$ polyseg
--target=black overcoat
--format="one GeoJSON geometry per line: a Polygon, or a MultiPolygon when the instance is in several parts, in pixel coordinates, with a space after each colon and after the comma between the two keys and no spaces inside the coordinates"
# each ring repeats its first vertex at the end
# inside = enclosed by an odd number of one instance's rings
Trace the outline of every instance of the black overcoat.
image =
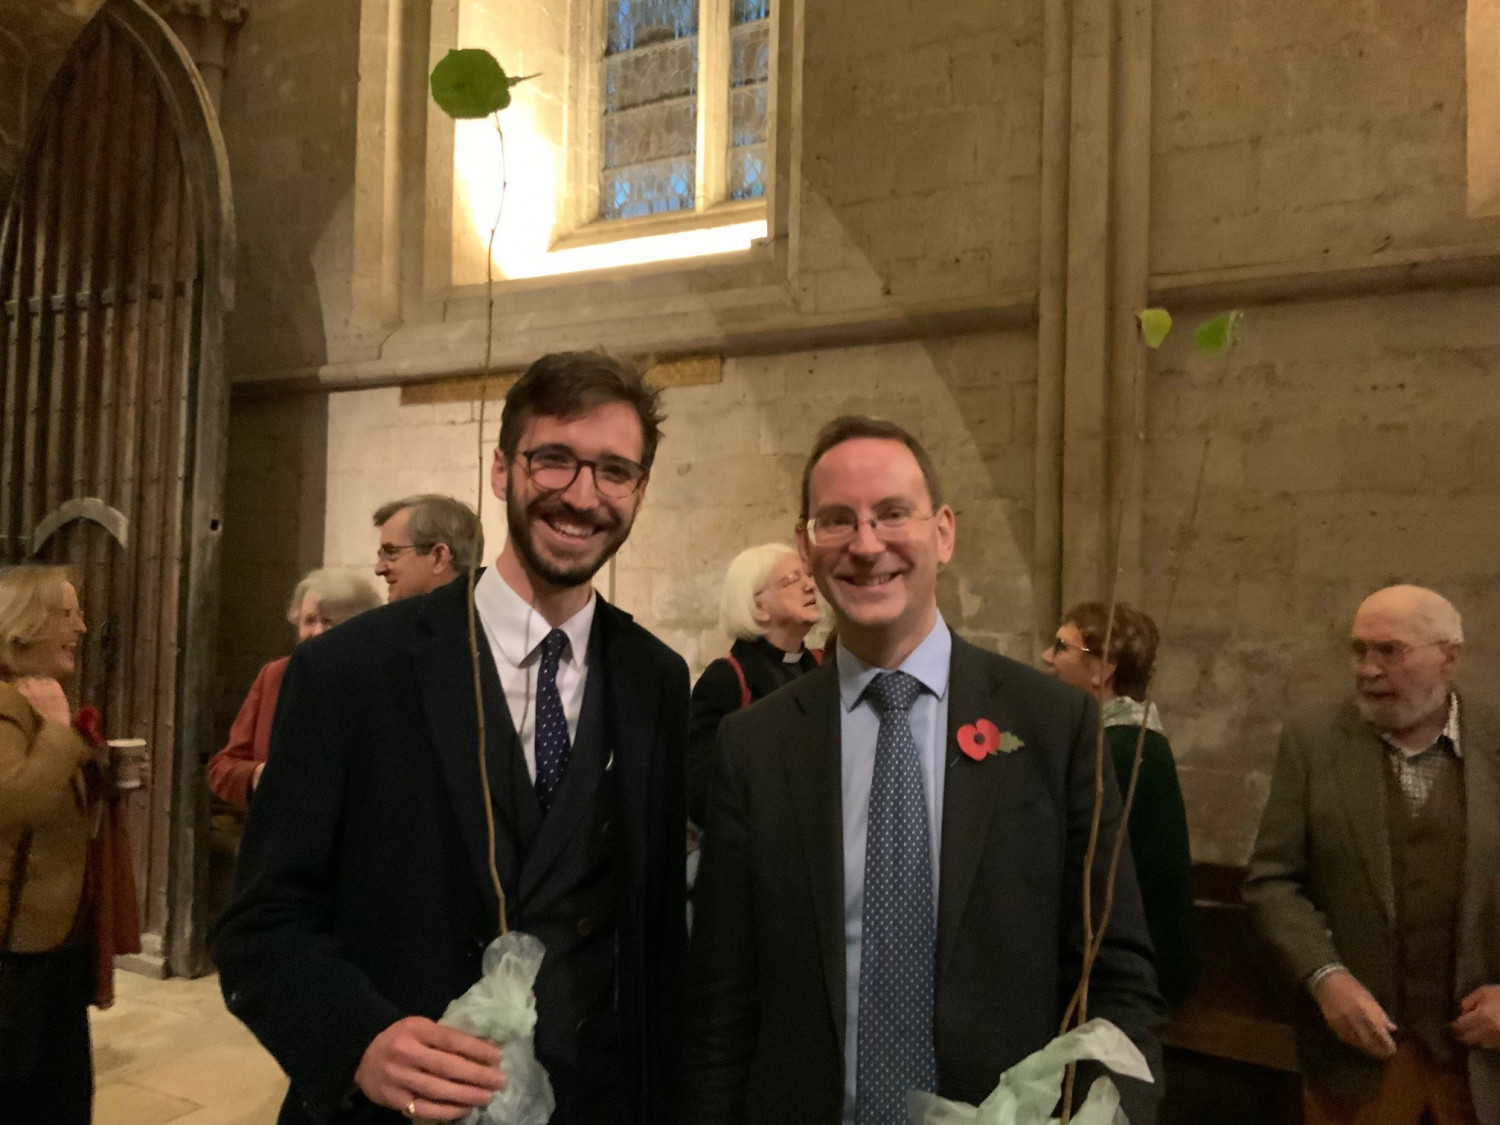
{"type": "MultiPolygon", "coordinates": [[[[281,1122],[388,1122],[400,1116],[372,1105],[354,1088],[354,1073],[370,1040],[396,1020],[412,1013],[435,1018],[479,977],[481,952],[496,935],[498,911],[486,860],[486,829],[478,770],[476,709],[467,629],[466,584],[461,582],[366,613],[297,648],[280,694],[268,761],[244,835],[233,902],[217,926],[213,946],[226,1001],[283,1067],[292,1081],[281,1122]]],[[[545,1041],[574,1046],[594,1033],[589,1021],[606,1015],[619,1056],[622,1120],[638,1125],[677,1121],[681,990],[685,956],[683,787],[689,677],[683,660],[602,597],[595,612],[584,705],[604,734],[591,772],[574,760],[552,812],[540,826],[525,824],[530,785],[482,626],[478,631],[489,765],[497,830],[496,858],[512,927],[539,934],[550,952],[537,983],[539,1056],[545,1041]],[[614,960],[612,1012],[580,1011],[583,976],[597,973],[601,948],[614,960]],[[603,849],[611,851],[616,894],[577,885],[578,873],[603,849]],[[606,941],[588,940],[600,923],[608,924],[606,941]]]]}

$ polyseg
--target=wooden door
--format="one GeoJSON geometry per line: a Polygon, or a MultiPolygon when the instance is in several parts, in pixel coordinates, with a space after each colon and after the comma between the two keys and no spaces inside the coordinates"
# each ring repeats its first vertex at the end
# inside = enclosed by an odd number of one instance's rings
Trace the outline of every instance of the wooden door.
{"type": "Polygon", "coordinates": [[[65,562],[77,569],[89,632],[77,682],[79,700],[102,708],[109,737],[143,736],[151,746],[152,782],[128,799],[147,963],[188,975],[202,964],[203,938],[198,898],[206,850],[201,751],[210,736],[223,454],[227,429],[227,398],[222,367],[222,318],[230,293],[232,224],[226,163],[213,109],[190,59],[164,23],[136,0],[108,0],[74,45],[34,123],[27,150],[0,232],[0,559],[65,562]]]}

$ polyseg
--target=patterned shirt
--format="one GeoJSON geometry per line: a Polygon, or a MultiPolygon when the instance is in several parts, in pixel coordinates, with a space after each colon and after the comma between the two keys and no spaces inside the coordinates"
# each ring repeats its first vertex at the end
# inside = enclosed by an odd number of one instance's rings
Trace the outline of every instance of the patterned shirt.
{"type": "Polygon", "coordinates": [[[1389,732],[1381,732],[1381,738],[1388,748],[1388,762],[1402,793],[1409,812],[1415,816],[1423,808],[1450,751],[1454,759],[1462,761],[1459,721],[1459,707],[1457,695],[1450,692],[1448,719],[1442,731],[1430,746],[1417,753],[1410,753],[1403,749],[1389,732]]]}

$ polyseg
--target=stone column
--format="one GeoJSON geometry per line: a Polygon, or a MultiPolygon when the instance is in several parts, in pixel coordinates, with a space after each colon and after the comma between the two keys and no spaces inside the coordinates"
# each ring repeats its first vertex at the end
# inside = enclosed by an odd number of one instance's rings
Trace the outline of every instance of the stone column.
{"type": "Polygon", "coordinates": [[[165,20],[187,49],[203,80],[216,111],[220,108],[226,62],[225,51],[230,31],[242,23],[246,15],[248,0],[147,0],[165,20]]]}
{"type": "Polygon", "coordinates": [[[1137,464],[1138,432],[1143,424],[1145,363],[1134,316],[1146,303],[1148,290],[1151,105],[1151,0],[1046,0],[1045,17],[1041,241],[1039,299],[1036,548],[1035,562],[1039,636],[1049,636],[1059,614],[1075,601],[1107,598],[1118,556],[1122,596],[1138,596],[1144,464],[1137,464]],[[1114,541],[1118,516],[1121,542],[1118,553],[1114,541]]]}

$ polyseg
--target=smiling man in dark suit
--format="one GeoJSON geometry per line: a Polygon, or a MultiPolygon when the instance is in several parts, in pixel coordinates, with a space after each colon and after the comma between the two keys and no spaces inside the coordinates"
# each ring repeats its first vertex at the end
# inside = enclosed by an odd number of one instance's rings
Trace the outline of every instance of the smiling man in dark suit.
{"type": "MultiPolygon", "coordinates": [[[[927,454],[909,433],[890,423],[846,416],[824,428],[804,470],[798,541],[804,560],[835,612],[839,643],[836,665],[825,666],[725,720],[722,726],[699,877],[689,992],[687,1116],[696,1125],[748,1125],[772,1120],[803,1125],[905,1125],[905,1091],[916,1087],[977,1105],[1009,1067],[1054,1037],[1081,970],[1081,882],[1092,806],[1096,708],[1086,695],[1015,662],[970,646],[948,629],[936,607],[937,572],[954,553],[955,523],[927,454]]],[[[1155,1061],[1151,1026],[1161,1010],[1138,893],[1128,863],[1122,866],[1114,915],[1093,973],[1089,1011],[1117,1023],[1155,1061]]],[[[1118,800],[1109,779],[1101,839],[1111,841],[1118,825],[1118,800]]],[[[1128,1090],[1134,1125],[1146,1125],[1153,1098],[1128,1090]]],[[[1095,903],[1101,901],[1108,848],[1095,866],[1095,903]]]]}
{"type": "Polygon", "coordinates": [[[499,929],[481,784],[474,682],[480,679],[496,841],[492,857],[508,904],[510,926],[541,938],[547,955],[536,981],[536,1049],[558,1096],[553,1125],[658,1125],[678,1121],[680,980],[685,950],[683,823],[688,676],[683,660],[595,593],[589,580],[626,539],[642,500],[659,435],[657,399],[635,371],[600,354],[562,354],[539,359],[507,395],[492,472],[493,491],[506,502],[509,537],[498,559],[475,583],[477,674],[471,661],[466,582],[455,582],[368,614],[297,649],[285,678],[264,778],[245,835],[234,900],[213,943],[226,1000],[282,1065],[292,1081],[281,1123],[459,1118],[501,1084],[496,1048],[432,1021],[479,977],[481,953],[499,929]]]}

